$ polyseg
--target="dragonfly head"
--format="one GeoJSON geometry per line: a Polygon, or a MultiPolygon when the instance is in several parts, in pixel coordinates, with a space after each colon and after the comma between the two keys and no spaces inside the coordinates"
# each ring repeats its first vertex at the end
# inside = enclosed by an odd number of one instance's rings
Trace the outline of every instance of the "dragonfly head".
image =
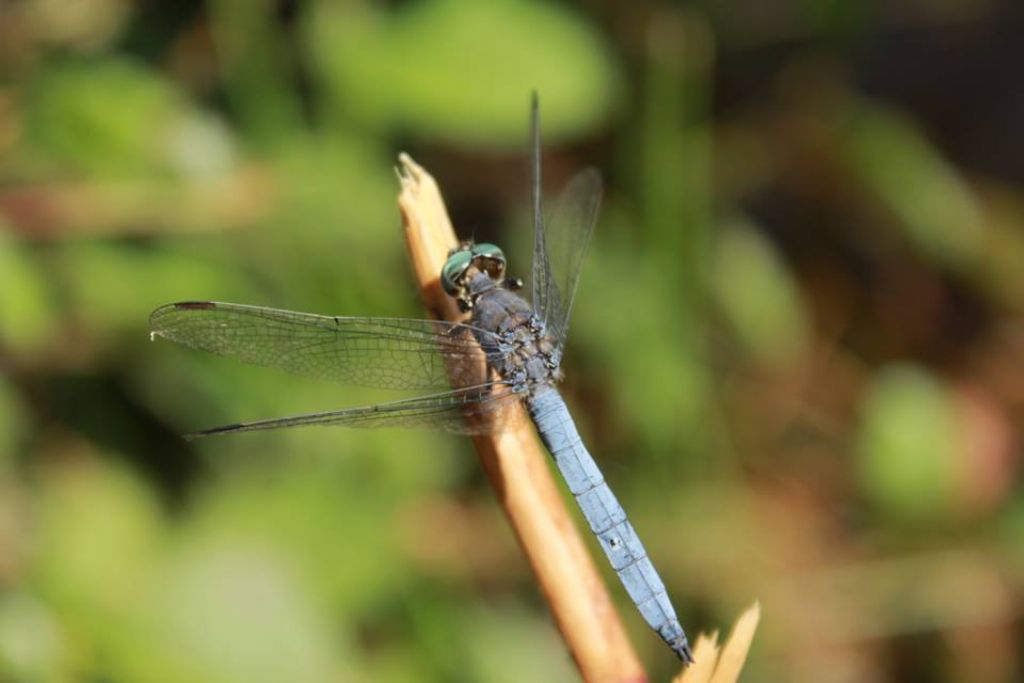
{"type": "Polygon", "coordinates": [[[506,259],[501,249],[494,244],[465,242],[457,249],[452,251],[442,269],[440,278],[442,287],[446,293],[457,300],[461,310],[466,311],[472,309],[474,293],[470,291],[469,283],[475,273],[482,273],[496,283],[503,282],[506,265],[506,259]]]}

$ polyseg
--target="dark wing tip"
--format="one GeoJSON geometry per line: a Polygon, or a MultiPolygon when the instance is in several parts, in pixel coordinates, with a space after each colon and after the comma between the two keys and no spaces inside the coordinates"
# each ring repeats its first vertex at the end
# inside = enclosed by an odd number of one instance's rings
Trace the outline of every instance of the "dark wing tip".
{"type": "Polygon", "coordinates": [[[216,302],[206,301],[187,301],[170,304],[167,306],[178,310],[207,310],[216,308],[217,306],[216,302]]]}
{"type": "Polygon", "coordinates": [[[249,426],[245,423],[234,423],[183,434],[182,437],[185,441],[191,442],[203,437],[240,431],[242,431],[249,426]]]}
{"type": "Polygon", "coordinates": [[[155,309],[151,314],[151,319],[172,311],[181,310],[207,310],[216,309],[218,306],[217,302],[209,301],[181,301],[162,305],[155,309]]]}

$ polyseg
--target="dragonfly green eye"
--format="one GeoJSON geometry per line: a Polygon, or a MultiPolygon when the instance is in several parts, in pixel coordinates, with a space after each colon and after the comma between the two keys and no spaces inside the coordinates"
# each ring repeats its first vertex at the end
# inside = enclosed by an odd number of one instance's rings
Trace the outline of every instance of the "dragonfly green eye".
{"type": "Polygon", "coordinates": [[[487,243],[472,244],[471,251],[474,257],[482,257],[496,260],[505,261],[505,257],[502,250],[496,245],[487,243]]]}
{"type": "Polygon", "coordinates": [[[458,295],[461,281],[473,260],[474,256],[471,252],[463,249],[453,252],[448,258],[442,269],[440,280],[444,291],[449,295],[454,297],[458,295]]]}
{"type": "Polygon", "coordinates": [[[474,264],[480,269],[486,272],[493,279],[498,280],[504,276],[506,261],[503,251],[498,246],[488,243],[480,243],[472,246],[471,249],[474,264]]]}

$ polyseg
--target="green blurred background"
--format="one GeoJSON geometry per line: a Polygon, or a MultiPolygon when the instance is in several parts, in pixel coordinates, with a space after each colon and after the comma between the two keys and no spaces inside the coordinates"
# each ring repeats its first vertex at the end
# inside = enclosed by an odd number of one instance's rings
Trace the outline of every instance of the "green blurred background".
{"type": "MultiPolygon", "coordinates": [[[[334,314],[423,316],[400,236],[393,168],[398,150],[407,150],[440,180],[459,233],[507,245],[513,273],[529,275],[525,144],[529,90],[541,92],[550,193],[586,164],[601,168],[609,190],[576,302],[564,386],[586,439],[643,536],[690,633],[727,627],[744,606],[760,598],[764,611],[746,681],[1021,681],[1020,591],[1024,583],[1024,516],[1018,431],[1024,417],[1024,13],[1018,1],[695,3],[244,0],[135,3],[112,0],[8,0],[0,13],[0,680],[21,682],[570,681],[577,677],[466,439],[422,432],[310,429],[183,442],[179,433],[225,422],[353,405],[382,395],[298,379],[148,340],[147,313],[168,300],[207,298],[334,314]]],[[[612,583],[612,591],[654,680],[665,680],[678,666],[612,583]]]]}

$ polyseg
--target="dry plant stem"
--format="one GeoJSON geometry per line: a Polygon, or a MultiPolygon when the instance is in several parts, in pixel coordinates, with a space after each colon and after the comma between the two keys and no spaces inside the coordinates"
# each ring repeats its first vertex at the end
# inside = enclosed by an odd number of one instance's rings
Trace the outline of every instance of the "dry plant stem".
{"type": "Polygon", "coordinates": [[[744,665],[760,618],[760,605],[754,602],[738,619],[725,643],[719,648],[717,631],[709,635],[703,633],[698,636],[694,649],[695,663],[675,678],[672,683],[737,683],[744,665]]]}
{"type": "MultiPolygon", "coordinates": [[[[584,680],[596,682],[639,682],[647,680],[606,589],[567,510],[531,424],[520,405],[508,416],[505,429],[496,435],[473,436],[475,448],[554,615],[558,627],[584,680]]],[[[399,201],[407,244],[423,299],[434,316],[447,320],[461,320],[465,317],[440,287],[439,274],[450,251],[458,244],[435,180],[404,153],[400,158],[399,177],[402,185],[399,201]]]]}

